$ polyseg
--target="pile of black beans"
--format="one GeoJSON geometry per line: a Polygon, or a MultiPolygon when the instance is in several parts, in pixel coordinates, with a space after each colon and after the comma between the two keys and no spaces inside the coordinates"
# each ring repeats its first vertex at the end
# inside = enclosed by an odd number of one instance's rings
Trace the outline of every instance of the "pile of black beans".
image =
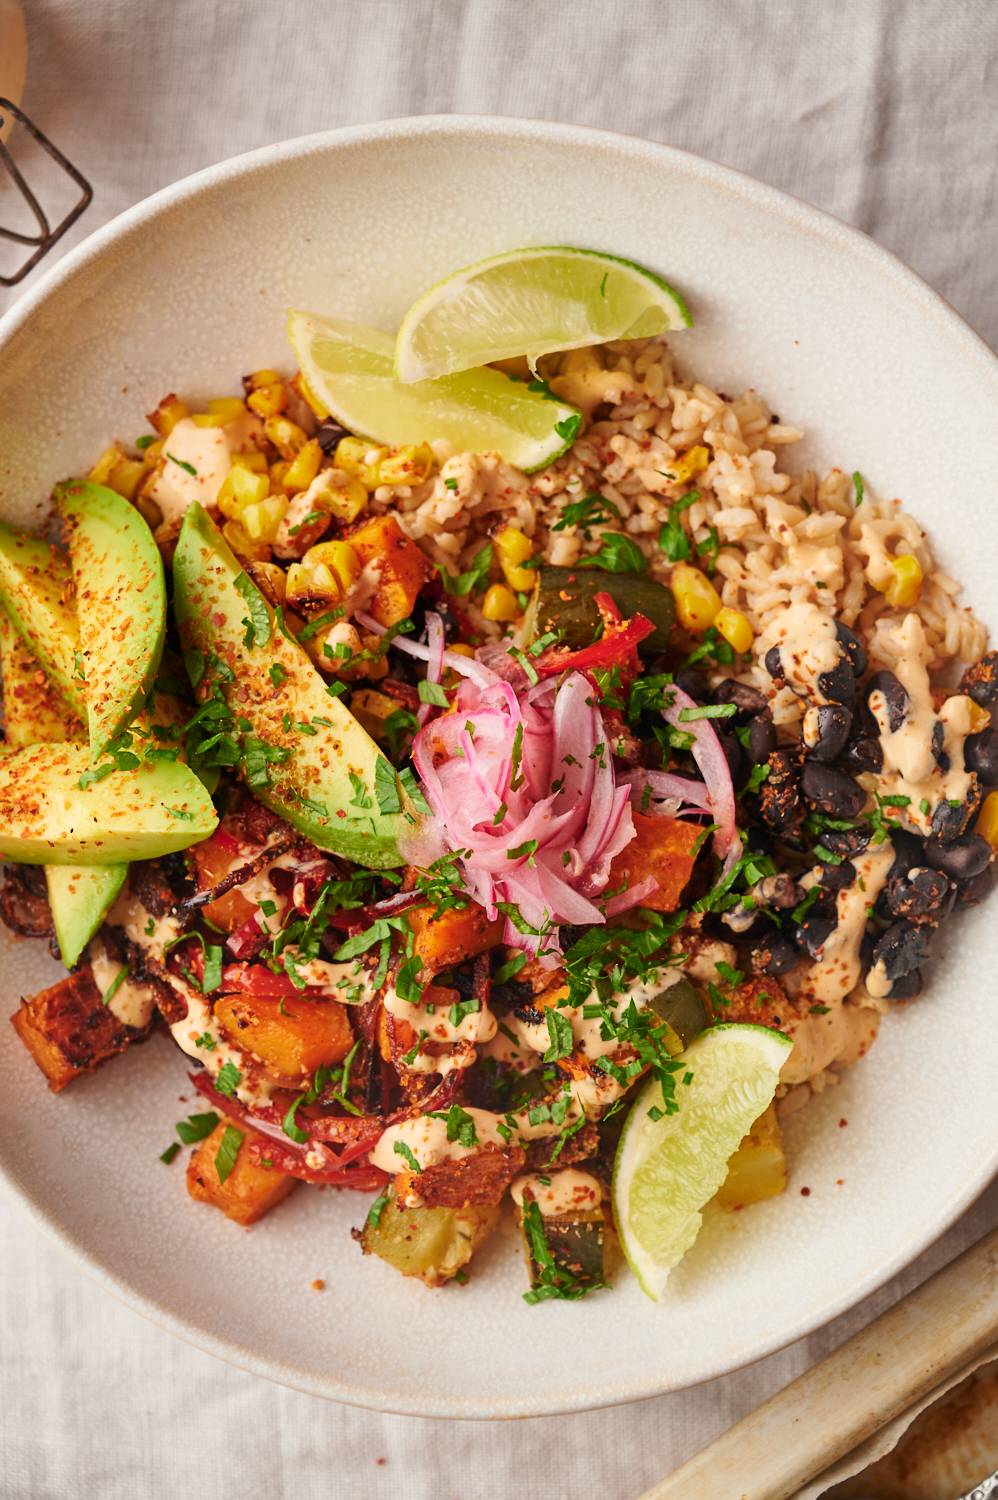
{"type": "MultiPolygon", "coordinates": [[[[818,959],[836,923],[836,895],[858,878],[854,860],[876,836],[872,821],[862,813],[868,797],[855,776],[882,770],[882,749],[868,699],[876,689],[882,693],[892,731],[903,725],[911,707],[905,688],[891,671],[869,674],[866,650],[852,630],[836,622],[840,658],[834,669],[823,674],[817,684],[826,703],[809,708],[798,745],[778,745],[765,694],[729,678],[708,692],[704,681],[680,682],[699,702],[734,703],[738,713],[717,725],[744,813],[752,815],[749,849],[772,855],[777,866],[801,869],[822,865],[817,897],[808,899],[806,912],[798,912],[807,893],[789,874],[762,881],[753,896],[765,913],[727,926],[751,941],[750,961],[756,970],[779,977],[803,961],[818,959]],[[745,794],[753,766],[767,766],[766,780],[745,794]]],[[[864,971],[881,963],[894,999],[913,998],[921,989],[923,968],[937,927],[955,908],[980,901],[990,885],[991,847],[969,829],[985,789],[998,786],[998,652],[992,652],[965,673],[958,689],[995,714],[995,723],[966,741],[966,767],[973,772],[970,795],[961,803],[942,802],[935,810],[928,838],[901,829],[891,830],[895,859],[868,926],[862,953],[864,971]]],[[[766,654],[765,665],[777,686],[787,681],[778,646],[766,654]]],[[[939,768],[947,770],[941,724],[932,739],[939,768]]]]}

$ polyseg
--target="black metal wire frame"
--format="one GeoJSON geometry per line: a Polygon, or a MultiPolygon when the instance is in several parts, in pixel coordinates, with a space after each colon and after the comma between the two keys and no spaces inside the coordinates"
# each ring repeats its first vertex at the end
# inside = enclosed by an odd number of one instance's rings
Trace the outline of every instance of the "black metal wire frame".
{"type": "Polygon", "coordinates": [[[0,97],[0,125],[4,124],[4,116],[9,115],[81,189],[81,195],[71,209],[56,225],[52,226],[36,195],[13,159],[5,143],[0,140],[0,169],[4,170],[30,210],[37,224],[37,233],[27,234],[0,225],[0,238],[28,247],[33,251],[21,266],[10,276],[0,274],[0,286],[9,287],[21,281],[85,211],[93,196],[92,186],[58,149],[12,101],[0,97]]]}

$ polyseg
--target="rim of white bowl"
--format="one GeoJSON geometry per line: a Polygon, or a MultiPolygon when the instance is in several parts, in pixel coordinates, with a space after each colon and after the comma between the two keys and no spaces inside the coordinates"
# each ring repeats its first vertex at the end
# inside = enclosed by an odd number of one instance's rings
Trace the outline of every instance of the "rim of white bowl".
{"type": "MultiPolygon", "coordinates": [[[[667,165],[684,177],[706,179],[714,187],[772,213],[807,234],[850,252],[890,279],[973,360],[998,401],[998,358],[955,308],[894,255],[864,233],[820,209],[731,168],[679,148],[597,128],[510,117],[479,115],[428,115],[393,119],[309,134],[262,147],[208,166],[150,195],[106,223],[47,270],[0,319],[0,351],[54,291],[72,279],[111,244],[127,240],[132,232],[168,212],[176,204],[277,160],[303,158],[337,148],[390,140],[493,136],[585,146],[592,151],[667,165]]],[[[419,1399],[407,1399],[312,1374],[264,1357],[167,1311],[121,1276],[111,1273],[73,1235],[54,1220],[27,1186],[19,1183],[0,1157],[0,1179],[28,1217],[103,1289],[156,1326],[238,1368],[308,1394],[382,1412],[447,1419],[507,1419],[568,1413],[622,1404],[693,1386],[755,1363],[820,1328],[872,1294],[934,1243],[986,1189],[998,1169],[998,1139],[973,1176],[955,1186],[920,1234],[874,1266],[846,1293],[837,1295],[773,1337],[730,1359],[710,1361],[682,1383],[642,1376],[569,1399],[565,1397],[458,1407],[424,1392],[419,1399]]]]}

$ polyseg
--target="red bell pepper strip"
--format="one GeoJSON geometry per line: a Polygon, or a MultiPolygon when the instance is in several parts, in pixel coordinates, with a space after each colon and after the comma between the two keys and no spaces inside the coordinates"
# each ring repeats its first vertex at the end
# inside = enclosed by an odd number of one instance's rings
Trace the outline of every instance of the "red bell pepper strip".
{"type": "MultiPolygon", "coordinates": [[[[603,636],[591,645],[576,651],[554,647],[543,653],[534,664],[540,675],[549,676],[572,670],[582,672],[617,667],[624,671],[637,672],[637,645],[655,631],[654,624],[639,613],[627,622],[613,619],[610,611],[604,608],[603,613],[605,627],[603,636]]],[[[598,595],[597,602],[608,600],[609,596],[598,595]]]]}

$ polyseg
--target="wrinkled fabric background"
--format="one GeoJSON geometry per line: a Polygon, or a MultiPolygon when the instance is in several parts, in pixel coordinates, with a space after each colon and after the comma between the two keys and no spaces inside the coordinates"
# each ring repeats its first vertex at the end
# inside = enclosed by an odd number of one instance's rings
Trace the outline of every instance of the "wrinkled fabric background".
{"type": "MultiPolygon", "coordinates": [[[[820,206],[864,230],[919,271],[993,345],[998,344],[998,6],[983,0],[564,0],[26,0],[30,51],[25,107],[96,185],[95,202],[61,249],[153,190],[211,162],[269,142],[323,128],[398,115],[443,112],[508,114],[590,124],[660,140],[728,164],[820,206]]],[[[271,1386],[173,1340],[90,1285],[5,1199],[0,1199],[0,1495],[6,1500],[171,1500],[175,1496],[375,1500],[580,1500],[630,1500],[974,1241],[998,1220],[998,1192],[992,1190],[930,1252],[851,1314],[757,1366],[690,1391],[614,1411],[504,1424],[445,1424],[359,1412],[271,1386]]],[[[584,1310],[578,1326],[579,1361],[598,1361],[599,1351],[586,1345],[584,1310]]],[[[956,465],[960,434],[947,433],[956,465]]]]}

